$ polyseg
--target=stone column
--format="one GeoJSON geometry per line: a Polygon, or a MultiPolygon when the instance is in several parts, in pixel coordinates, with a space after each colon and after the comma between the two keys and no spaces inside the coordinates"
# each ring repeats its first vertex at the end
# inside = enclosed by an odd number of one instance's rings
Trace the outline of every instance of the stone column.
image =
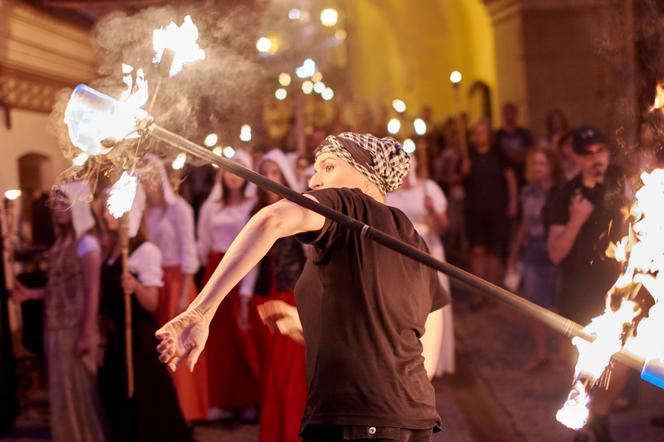
{"type": "Polygon", "coordinates": [[[500,102],[512,101],[520,108],[521,123],[531,128],[538,137],[545,136],[545,117],[551,109],[560,108],[568,118],[570,125],[593,124],[606,131],[613,137],[632,138],[635,130],[635,69],[633,65],[633,26],[629,26],[629,1],[597,0],[483,0],[491,16],[495,35],[497,83],[497,94],[500,102]]]}

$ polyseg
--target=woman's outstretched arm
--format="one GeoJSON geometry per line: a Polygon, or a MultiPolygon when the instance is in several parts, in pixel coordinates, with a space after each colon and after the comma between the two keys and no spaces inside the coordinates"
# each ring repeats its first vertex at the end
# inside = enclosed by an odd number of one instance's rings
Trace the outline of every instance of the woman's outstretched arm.
{"type": "Polygon", "coordinates": [[[282,200],[272,205],[267,206],[251,218],[235,239],[217,268],[205,286],[187,310],[170,321],[157,331],[156,336],[162,341],[157,348],[160,353],[160,360],[168,365],[171,370],[175,370],[182,357],[187,359],[191,371],[204,347],[208,332],[208,327],[219,305],[234,286],[263,258],[278,239],[300,233],[320,230],[324,225],[325,217],[286,200],[282,200]]]}

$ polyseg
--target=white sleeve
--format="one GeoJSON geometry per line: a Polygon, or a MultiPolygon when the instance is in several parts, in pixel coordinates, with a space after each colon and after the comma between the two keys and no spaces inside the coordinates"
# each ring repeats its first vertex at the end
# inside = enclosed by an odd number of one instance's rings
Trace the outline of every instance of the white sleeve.
{"type": "Polygon", "coordinates": [[[204,265],[206,265],[208,257],[212,248],[212,240],[210,219],[212,212],[212,204],[207,201],[203,203],[200,209],[197,230],[197,248],[200,261],[204,265]]]}
{"type": "Polygon", "coordinates": [[[176,232],[178,237],[177,239],[180,243],[180,263],[181,269],[184,274],[191,275],[196,273],[200,265],[198,257],[198,252],[194,232],[194,221],[193,210],[190,205],[180,198],[175,206],[171,209],[176,210],[175,217],[176,232]]]}
{"type": "Polygon", "coordinates": [[[137,248],[130,256],[128,260],[128,265],[129,271],[138,275],[138,279],[141,284],[147,287],[162,287],[163,283],[162,260],[161,253],[156,245],[146,241],[137,248]]]}
{"type": "Polygon", "coordinates": [[[79,258],[84,256],[89,253],[95,251],[101,251],[101,248],[99,242],[95,236],[90,234],[85,234],[78,243],[76,250],[77,255],[79,258]]]}
{"type": "Polygon", "coordinates": [[[431,180],[427,180],[425,183],[425,187],[427,195],[431,197],[433,202],[434,208],[437,213],[445,213],[447,209],[447,199],[443,191],[437,183],[431,180]]]}
{"type": "Polygon", "coordinates": [[[253,296],[256,282],[258,277],[260,264],[258,264],[251,269],[251,270],[241,281],[238,290],[239,295],[247,297],[253,296]]]}

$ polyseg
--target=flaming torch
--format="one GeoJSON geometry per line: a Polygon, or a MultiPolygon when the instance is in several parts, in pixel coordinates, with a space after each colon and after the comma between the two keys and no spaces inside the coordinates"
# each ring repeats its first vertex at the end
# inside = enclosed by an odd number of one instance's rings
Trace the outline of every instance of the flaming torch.
{"type": "Polygon", "coordinates": [[[455,108],[457,116],[456,118],[457,126],[459,147],[460,147],[462,158],[466,164],[469,158],[468,153],[468,145],[466,137],[466,128],[462,118],[460,90],[460,86],[462,79],[462,74],[458,71],[453,71],[450,75],[450,81],[452,85],[455,99],[455,108]]]}
{"type": "Polygon", "coordinates": [[[586,389],[596,383],[606,372],[612,357],[623,349],[645,360],[642,372],[642,379],[664,388],[664,371],[662,367],[664,352],[664,343],[661,337],[664,333],[664,312],[662,300],[664,296],[664,244],[661,238],[664,233],[664,215],[661,210],[661,202],[664,198],[664,169],[658,169],[650,173],[645,172],[640,176],[644,185],[636,192],[636,202],[630,212],[632,220],[629,234],[616,244],[612,244],[606,253],[622,264],[623,269],[620,276],[607,294],[605,313],[595,319],[583,330],[595,337],[591,343],[576,338],[572,341],[579,351],[574,384],[568,399],[556,416],[559,421],[570,428],[577,429],[585,425],[588,414],[586,389]],[[637,296],[643,286],[655,302],[648,311],[642,311],[643,306],[637,303],[637,296]],[[634,324],[636,317],[643,317],[638,324],[634,324]]]}
{"type": "MultiPolygon", "coordinates": [[[[108,200],[107,205],[110,214],[117,219],[120,219],[120,228],[119,235],[121,246],[121,254],[123,274],[128,275],[129,238],[128,231],[128,214],[131,209],[136,193],[137,187],[137,178],[124,170],[119,180],[112,186],[108,200]]],[[[124,297],[125,321],[125,336],[128,396],[133,397],[134,388],[133,365],[133,356],[132,333],[131,326],[132,322],[131,293],[125,292],[124,297]]]]}

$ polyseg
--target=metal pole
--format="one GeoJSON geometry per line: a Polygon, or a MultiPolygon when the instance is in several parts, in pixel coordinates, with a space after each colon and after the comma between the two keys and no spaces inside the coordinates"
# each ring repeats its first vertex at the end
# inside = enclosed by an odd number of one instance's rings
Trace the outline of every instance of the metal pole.
{"type": "MultiPolygon", "coordinates": [[[[463,282],[506,303],[517,310],[545,324],[554,330],[569,337],[579,337],[591,343],[596,338],[584,331],[582,326],[558,314],[540,306],[451,264],[438,260],[414,247],[352,218],[320,204],[287,187],[278,184],[238,163],[217,155],[202,146],[198,145],[183,137],[153,123],[146,128],[147,132],[155,138],[194,156],[212,163],[280,196],[336,222],[353,231],[377,242],[382,245],[463,282]]],[[[645,361],[640,357],[623,350],[613,355],[615,359],[637,370],[642,371],[645,361]]]]}

